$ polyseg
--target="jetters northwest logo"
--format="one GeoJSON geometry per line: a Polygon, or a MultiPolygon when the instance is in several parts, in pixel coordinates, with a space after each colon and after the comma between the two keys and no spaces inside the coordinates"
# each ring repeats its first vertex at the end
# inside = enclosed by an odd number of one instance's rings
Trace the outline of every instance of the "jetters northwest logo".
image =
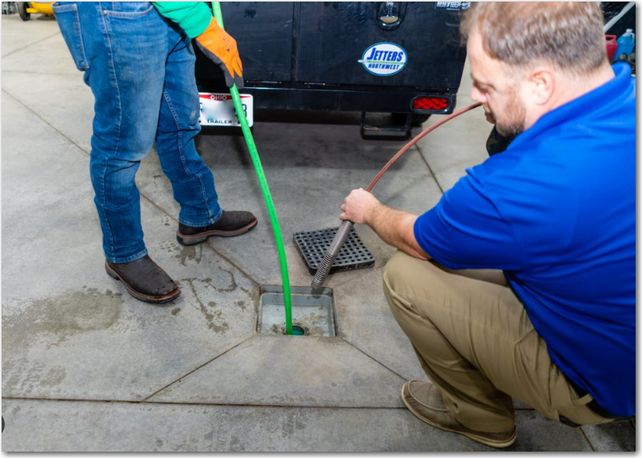
{"type": "Polygon", "coordinates": [[[406,66],[407,60],[407,55],[404,49],[396,44],[388,42],[383,42],[374,44],[367,48],[358,62],[362,64],[366,71],[377,76],[391,76],[400,72],[406,66]]]}

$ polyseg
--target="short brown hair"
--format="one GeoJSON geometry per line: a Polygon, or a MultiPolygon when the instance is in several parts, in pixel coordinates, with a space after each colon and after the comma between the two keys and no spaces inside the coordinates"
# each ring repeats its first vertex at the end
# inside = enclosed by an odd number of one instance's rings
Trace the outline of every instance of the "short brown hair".
{"type": "Polygon", "coordinates": [[[461,23],[462,38],[466,39],[472,31],[478,31],[481,37],[483,49],[492,57],[512,66],[520,67],[544,60],[560,69],[578,75],[590,73],[604,63],[606,59],[605,40],[603,30],[603,15],[598,2],[481,2],[475,4],[465,13],[461,23]]]}

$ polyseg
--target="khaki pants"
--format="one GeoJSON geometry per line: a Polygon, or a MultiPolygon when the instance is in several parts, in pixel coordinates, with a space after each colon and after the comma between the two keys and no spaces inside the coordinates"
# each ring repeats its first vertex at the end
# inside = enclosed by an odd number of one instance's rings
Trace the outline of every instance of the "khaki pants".
{"type": "Polygon", "coordinates": [[[612,421],[596,414],[585,405],[592,400],[591,395],[579,396],[560,371],[550,360],[545,342],[535,331],[522,304],[508,286],[501,271],[448,271],[431,262],[421,261],[398,251],[389,261],[384,271],[384,290],[393,314],[411,342],[424,369],[433,383],[441,388],[446,406],[453,417],[467,428],[484,432],[507,432],[514,427],[513,397],[525,402],[549,418],[556,420],[561,416],[577,424],[597,424],[612,421]]]}

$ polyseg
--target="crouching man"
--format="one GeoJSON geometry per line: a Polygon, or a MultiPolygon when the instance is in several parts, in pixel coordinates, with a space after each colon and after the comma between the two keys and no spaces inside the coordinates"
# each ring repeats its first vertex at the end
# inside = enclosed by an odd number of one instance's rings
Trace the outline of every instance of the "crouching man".
{"type": "Polygon", "coordinates": [[[384,274],[384,290],[393,314],[411,342],[430,381],[410,381],[402,386],[402,400],[413,414],[430,425],[465,436],[492,447],[507,447],[516,440],[513,398],[521,400],[549,418],[574,426],[604,423],[635,415],[635,318],[636,138],[635,85],[627,65],[610,66],[605,51],[602,14],[598,3],[505,3],[478,3],[467,11],[462,22],[473,79],[472,98],[482,103],[487,117],[502,135],[515,138],[506,150],[469,169],[432,209],[419,216],[384,206],[371,194],[361,189],[352,191],[343,204],[341,218],[370,225],[383,240],[401,250],[389,261],[384,274]]]}

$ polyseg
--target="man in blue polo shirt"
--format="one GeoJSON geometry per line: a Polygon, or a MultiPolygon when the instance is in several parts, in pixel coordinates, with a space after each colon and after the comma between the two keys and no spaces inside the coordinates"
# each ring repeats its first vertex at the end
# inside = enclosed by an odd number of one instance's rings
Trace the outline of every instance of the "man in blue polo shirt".
{"type": "Polygon", "coordinates": [[[635,415],[635,228],[636,224],[635,85],[628,66],[608,64],[602,30],[603,18],[598,3],[506,3],[477,3],[466,14],[462,24],[471,65],[472,97],[482,103],[487,116],[502,136],[517,136],[505,151],[472,168],[442,198],[436,206],[420,216],[387,207],[363,189],[352,191],[343,204],[341,218],[370,225],[382,239],[400,250],[389,262],[384,273],[384,290],[394,316],[408,336],[431,382],[412,380],[402,386],[402,399],[411,412],[426,423],[494,447],[508,447],[516,438],[512,397],[519,399],[550,418],[572,425],[604,423],[635,415]]]}

